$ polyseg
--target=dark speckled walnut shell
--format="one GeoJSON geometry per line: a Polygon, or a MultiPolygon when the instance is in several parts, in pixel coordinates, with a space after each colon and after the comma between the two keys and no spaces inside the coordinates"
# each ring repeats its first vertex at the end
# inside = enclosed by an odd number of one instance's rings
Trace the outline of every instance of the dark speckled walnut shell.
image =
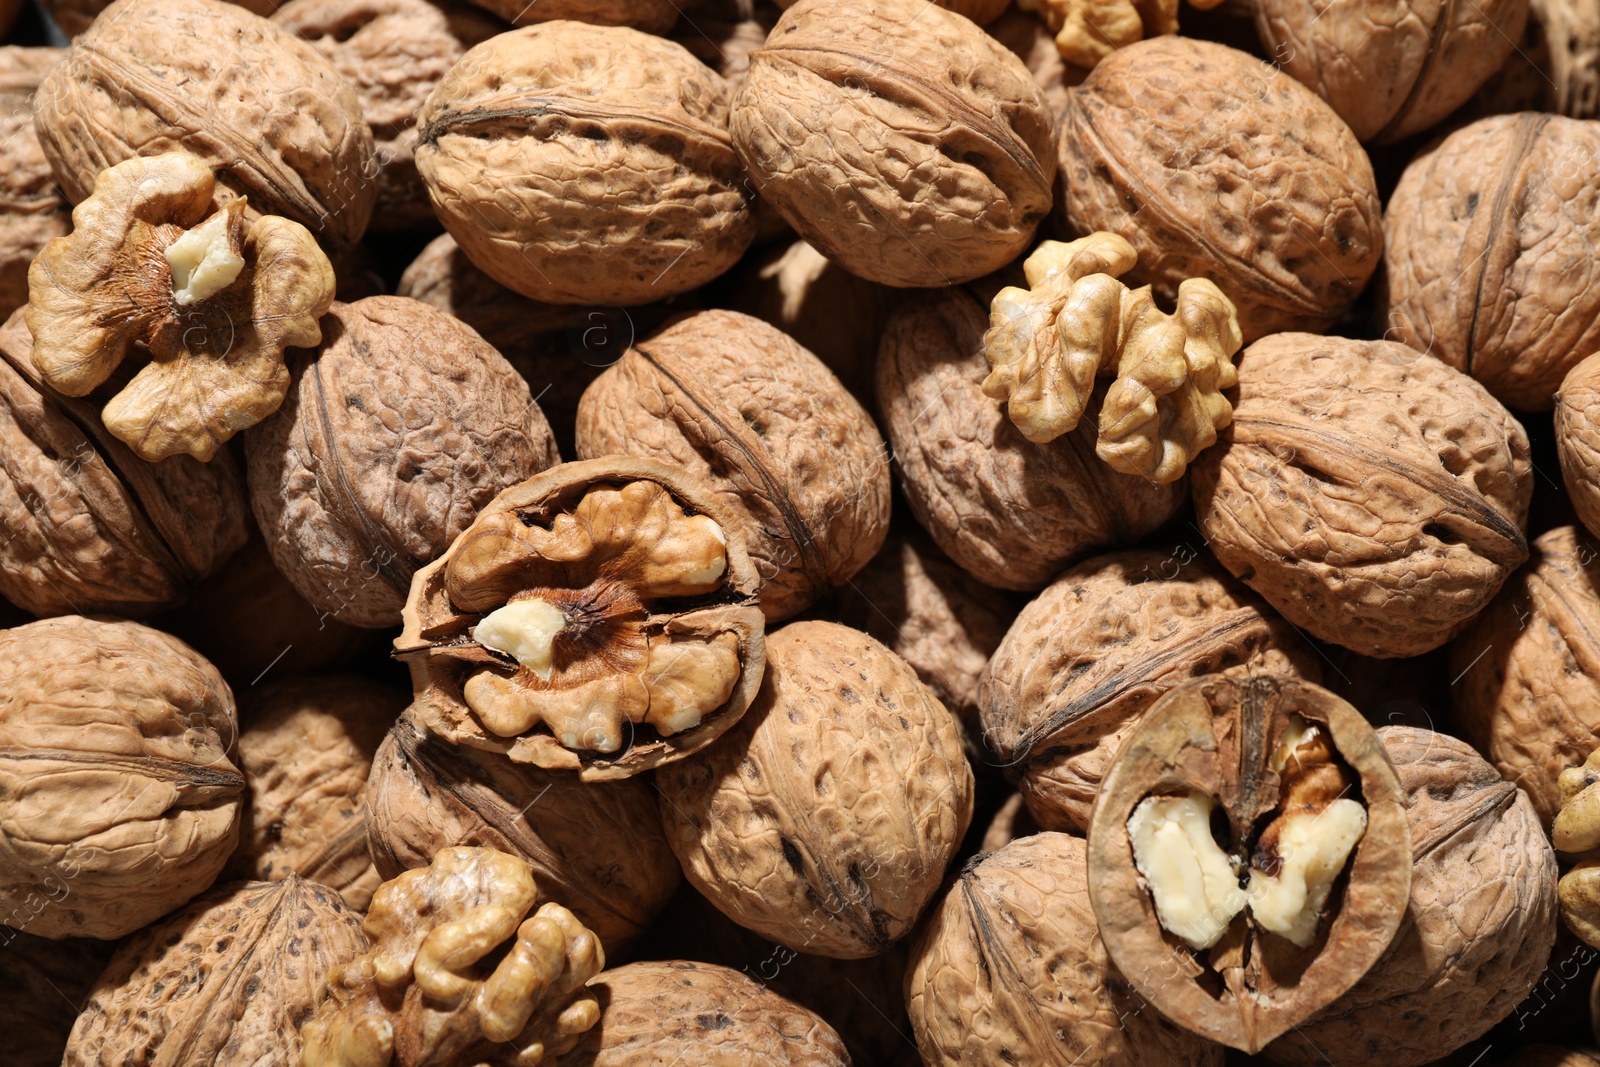
{"type": "Polygon", "coordinates": [[[954,289],[909,299],[891,318],[880,347],[877,372],[878,403],[911,509],[942,550],[981,582],[1003,589],[1041,589],[1067,564],[1099,547],[1127,546],[1152,533],[1182,507],[1186,482],[1159,484],[1111,470],[1094,455],[1098,401],[1086,413],[1078,429],[1044,446],[1028,442],[1006,416],[1003,408],[980,390],[989,368],[980,342],[988,324],[988,312],[963,290],[954,289]]]}
{"type": "Polygon", "coordinates": [[[1139,256],[1129,284],[1152,283],[1158,298],[1173,302],[1180,281],[1194,277],[1212,280],[1234,302],[1245,342],[1283,330],[1321,330],[1335,322],[1359,294],[1380,261],[1384,241],[1379,199],[1370,162],[1351,130],[1323,100],[1281,71],[1235,49],[1209,42],[1165,35],[1122,48],[1100,63],[1082,85],[1071,90],[1059,140],[1066,224],[1075,236],[1108,229],[1130,240],[1139,256]]]}
{"type": "Polygon", "coordinates": [[[95,983],[116,948],[116,942],[85,938],[50,940],[7,928],[0,930],[0,959],[4,959],[4,997],[0,999],[0,1026],[4,1032],[8,1067],[60,1067],[67,1038],[95,983]]]}
{"type": "Polygon", "coordinates": [[[56,187],[50,166],[41,148],[32,121],[32,97],[43,75],[66,54],[65,49],[37,47],[0,46],[0,317],[28,303],[27,269],[47,241],[66,234],[72,229],[69,206],[56,187]]]}
{"type": "Polygon", "coordinates": [[[1556,397],[1554,418],[1557,450],[1564,486],[1573,508],[1589,532],[1600,531],[1600,352],[1578,364],[1567,374],[1556,397]]]}
{"type": "Polygon", "coordinates": [[[1397,344],[1283,333],[1258,342],[1242,353],[1232,424],[1192,467],[1197,518],[1212,553],[1295,625],[1317,637],[1382,659],[1418,655],[1440,646],[1478,614],[1528,553],[1523,531],[1533,482],[1527,438],[1521,426],[1478,382],[1434,359],[1397,344]]]}
{"type": "Polygon", "coordinates": [[[314,355],[294,362],[294,381],[281,409],[245,434],[253,509],[278,567],[314,606],[351,625],[371,627],[396,626],[415,571],[438,556],[496,493],[559,461],[553,438],[525,382],[499,353],[462,322],[414,299],[380,296],[335,306],[322,321],[323,343],[314,355]]]}

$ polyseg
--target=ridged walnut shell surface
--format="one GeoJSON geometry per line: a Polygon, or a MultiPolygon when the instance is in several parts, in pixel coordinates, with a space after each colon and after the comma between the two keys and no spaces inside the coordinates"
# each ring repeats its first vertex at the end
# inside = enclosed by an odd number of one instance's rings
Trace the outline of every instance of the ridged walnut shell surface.
{"type": "Polygon", "coordinates": [[[902,660],[867,635],[828,621],[800,621],[769,635],[766,675],[752,708],[721,744],[657,773],[662,819],[689,881],[733,921],[794,950],[846,959],[873,956],[908,934],[935,892],[972,818],[973,780],[957,722],[902,660]]]}
{"type": "Polygon", "coordinates": [[[999,268],[1024,251],[1050,207],[1055,170],[1052,115],[1043,93],[1021,60],[965,18],[920,0],[869,0],[863,3],[805,0],[787,10],[752,61],[735,97],[730,130],[755,187],[808,242],[845,268],[870,280],[903,288],[963,283],[999,268]]]}
{"type": "Polygon", "coordinates": [[[216,571],[245,543],[249,519],[243,475],[228,451],[206,464],[181,455],[156,464],[146,463],[103,427],[95,404],[47,392],[31,360],[32,339],[18,309],[0,330],[0,527],[0,595],[39,616],[102,611],[143,617],[180,602],[197,582],[216,571]]]}
{"type": "Polygon", "coordinates": [[[1261,340],[1242,353],[1232,424],[1193,466],[1193,485],[1198,521],[1212,553],[1291,622],[1312,635],[1364,654],[1386,658],[1420,655],[1442,644],[1480,612],[1528,552],[1523,532],[1533,479],[1524,429],[1478,382],[1434,359],[1393,342],[1284,334],[1261,340]]]}
{"type": "Polygon", "coordinates": [[[444,78],[421,109],[415,158],[439,218],[476,265],[510,289],[543,302],[643,304],[695,288],[731,268],[755,236],[755,219],[727,130],[729,91],[725,82],[678,44],[631,29],[558,21],[503,33],[470,50],[444,78]]]}
{"type": "Polygon", "coordinates": [[[476,5],[516,25],[524,25],[555,20],[570,20],[602,26],[629,26],[651,33],[664,33],[672,27],[680,12],[680,5],[672,0],[537,0],[536,4],[522,0],[470,0],[476,5]]]}
{"type": "Polygon", "coordinates": [[[1185,481],[1162,484],[1113,471],[1095,455],[1098,400],[1091,403],[1077,429],[1044,446],[1026,441],[998,403],[983,394],[981,384],[989,370],[981,342],[989,323],[987,310],[962,289],[913,297],[892,315],[880,346],[877,371],[878,404],[911,512],[943,551],[978,580],[1004,590],[1042,589],[1064,566],[1099,547],[1125,546],[1141,540],[1173,516],[1183,504],[1185,481]]]}
{"type": "Polygon", "coordinates": [[[354,88],[313,47],[239,6],[219,0],[117,0],[74,42],[67,59],[47,73],[35,99],[35,127],[62,189],[75,204],[89,195],[99,172],[128,158],[185,149],[217,172],[220,196],[247,196],[251,211],[288,218],[306,226],[325,247],[342,249],[354,244],[365,230],[373,207],[374,146],[354,88]]]}
{"type": "Polygon", "coordinates": [[[385,627],[397,624],[415,572],[438,556],[496,493],[559,461],[552,435],[525,382],[505,359],[466,325],[428,305],[407,298],[380,296],[335,306],[322,320],[323,344],[294,365],[294,381],[281,409],[245,434],[252,507],[279,569],[312,604],[355,626],[385,627]]]}
{"type": "Polygon", "coordinates": [[[749,315],[730,311],[707,311],[694,314],[639,342],[590,386],[580,403],[577,426],[578,456],[635,455],[677,465],[704,480],[733,515],[762,578],[761,605],[770,621],[791,617],[830,589],[844,585],[879,549],[887,532],[890,502],[889,470],[882,439],[870,416],[822,362],[783,332],[749,315]]]}
{"type": "Polygon", "coordinates": [[[7,925],[46,937],[86,936],[112,938],[131,932],[189,900],[212,882],[234,847],[245,780],[231,760],[238,730],[232,692],[214,668],[176,639],[136,623],[66,616],[0,631],[0,914],[7,925]]]}
{"type": "Polygon", "coordinates": [[[1432,731],[1410,727],[1385,727],[1377,732],[1400,780],[1411,834],[1413,861],[1410,902],[1398,932],[1385,953],[1358,984],[1337,1001],[1269,1046],[1265,1055],[1279,1064],[1349,1067],[1381,1062],[1394,1067],[1420,1067],[1482,1035],[1516,1009],[1541,979],[1557,933],[1556,860],[1529,798],[1501,776],[1464,742],[1432,731]]]}
{"type": "Polygon", "coordinates": [[[284,881],[232,883],[215,888],[179,912],[137,933],[118,948],[73,1030],[61,1067],[124,1067],[131,1064],[298,1064],[301,1026],[322,999],[328,971],[360,955],[368,946],[357,916],[342,905],[336,891],[292,876],[284,881]]]}
{"type": "Polygon", "coordinates": [[[1531,112],[1487,118],[1459,130],[1411,162],[1390,200],[1386,217],[1387,337],[1423,351],[1477,378],[1509,408],[1526,411],[1548,411],[1564,376],[1580,361],[1600,350],[1600,271],[1590,253],[1600,239],[1600,128],[1593,122],[1531,112]]]}
{"type": "Polygon", "coordinates": [[[1085,833],[1099,787],[1125,739],[1153,703],[1166,692],[1198,675],[1266,672],[1319,681],[1322,673],[1315,653],[1297,631],[1236,582],[1202,551],[1184,544],[1171,549],[1141,549],[1100,555],[1069,570],[1022,610],[982,674],[979,699],[986,741],[1023,795],[1035,820],[1045,829],[1085,833]]]}
{"type": "Polygon", "coordinates": [[[906,985],[911,1022],[924,1063],[931,1067],[1027,1064],[1042,1067],[1222,1067],[1222,1048],[1173,1025],[1145,1003],[1109,960],[1088,900],[1085,841],[1065,834],[1043,833],[1015,841],[994,854],[980,854],[963,869],[918,936],[906,985]]]}
{"type": "Polygon", "coordinates": [[[0,315],[7,315],[28,302],[27,268],[49,240],[67,234],[71,228],[70,207],[59,191],[32,124],[32,98],[44,74],[67,54],[60,48],[0,46],[0,315]]]}
{"type": "MultiPolygon", "coordinates": [[[[113,0],[41,0],[40,4],[68,37],[74,37],[87,30],[97,16],[111,4],[113,0]]],[[[266,16],[272,14],[278,5],[278,0],[230,0],[235,4],[258,15],[266,16]]]]}
{"type": "Polygon", "coordinates": [[[1071,90],[1060,133],[1062,205],[1067,225],[1076,236],[1106,229],[1131,241],[1139,259],[1127,278],[1132,284],[1151,283],[1158,298],[1175,302],[1180,281],[1195,277],[1213,280],[1236,306],[1245,342],[1282,330],[1322,330],[1338,319],[1360,293],[1381,259],[1384,239],[1379,199],[1370,162],[1351,130],[1326,103],[1286,74],[1240,51],[1210,42],[1170,36],[1146,40],[1120,49],[1098,65],[1083,84],[1071,90]]]}
{"type": "Polygon", "coordinates": [[[1465,4],[1439,0],[1380,0],[1353,5],[1319,3],[1314,0],[1266,0],[1255,5],[1255,16],[1263,47],[1289,74],[1325,99],[1363,142],[1391,143],[1429,128],[1466,102],[1501,66],[1514,49],[1528,16],[1528,0],[1483,0],[1465,4]]]}
{"type": "Polygon", "coordinates": [[[1510,579],[1491,605],[1451,643],[1453,708],[1462,733],[1506,778],[1524,790],[1546,824],[1562,806],[1557,778],[1562,770],[1581,765],[1600,742],[1600,556],[1600,544],[1577,528],[1566,526],[1550,530],[1535,540],[1529,562],[1510,579]]]}
{"type": "Polygon", "coordinates": [[[6,996],[0,1000],[0,1026],[5,1027],[8,1067],[60,1067],[68,1036],[94,985],[117,946],[115,942],[86,938],[51,940],[8,929],[0,931],[0,952],[4,952],[6,996]]]}
{"type": "Polygon", "coordinates": [[[1591,534],[1600,529],[1600,352],[1578,363],[1566,376],[1556,396],[1554,419],[1557,451],[1564,487],[1574,511],[1591,534]]]}

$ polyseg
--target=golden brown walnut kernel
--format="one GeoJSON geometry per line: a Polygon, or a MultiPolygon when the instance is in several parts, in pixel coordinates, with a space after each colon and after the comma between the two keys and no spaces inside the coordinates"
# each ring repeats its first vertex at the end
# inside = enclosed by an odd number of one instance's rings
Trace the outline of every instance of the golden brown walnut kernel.
{"type": "Polygon", "coordinates": [[[1576,515],[1591,534],[1600,529],[1600,352],[1577,363],[1567,374],[1555,398],[1554,420],[1557,452],[1565,490],[1576,515]]]}
{"type": "Polygon", "coordinates": [[[336,892],[293,875],[283,881],[232,883],[217,887],[174,914],[139,931],[121,945],[99,980],[71,1035],[61,1067],[114,1067],[134,1063],[246,1064],[259,1063],[299,1064],[302,1024],[321,999],[329,972],[359,956],[367,947],[357,916],[342,905],[336,892]]]}
{"type": "Polygon", "coordinates": [[[615,457],[554,467],[498,495],[438,561],[417,572],[395,650],[410,664],[418,711],[426,728],[444,738],[547,768],[576,770],[587,780],[621,778],[697,751],[727,730],[744,713],[762,677],[764,624],[756,600],[761,582],[724,505],[693,477],[676,468],[642,460],[615,457]]]}
{"type": "Polygon", "coordinates": [[[235,845],[245,780],[230,759],[238,730],[232,692],[215,669],[177,639],[136,623],[65,616],[0,631],[0,791],[0,923],[43,936],[120,937],[191,899],[212,882],[235,845]]]}
{"type": "MultiPolygon", "coordinates": [[[[1148,37],[1177,33],[1179,0],[1018,0],[1018,8],[1043,16],[1056,34],[1055,43],[1062,57],[1077,67],[1091,68],[1114,51],[1148,37]]],[[[1204,11],[1216,6],[1223,0],[1190,0],[1191,6],[1204,11]]]]}
{"type": "Polygon", "coordinates": [[[787,626],[768,637],[766,672],[759,695],[727,741],[657,773],[662,817],[688,880],[734,922],[798,951],[850,960],[875,955],[908,934],[938,886],[972,817],[973,780],[957,722],[904,662],[869,636],[831,622],[801,621],[787,626]]]}
{"type": "Polygon", "coordinates": [[[0,1024],[6,1034],[8,1067],[60,1067],[67,1039],[95,983],[118,946],[116,942],[88,938],[46,939],[8,928],[0,930],[0,948],[6,962],[6,996],[0,999],[0,1024]]]}
{"type": "Polygon", "coordinates": [[[1600,780],[1600,748],[1596,748],[1582,766],[1563,769],[1558,780],[1561,802],[1552,827],[1552,842],[1559,851],[1575,855],[1579,862],[1559,880],[1559,894],[1562,917],[1569,929],[1590,946],[1600,945],[1600,863],[1594,858],[1600,855],[1600,780]]]}
{"type": "Polygon", "coordinates": [[[63,48],[0,46],[0,317],[27,303],[27,277],[29,265],[48,241],[68,233],[71,226],[69,206],[58,190],[32,124],[33,96],[44,74],[67,54],[63,48]]]}
{"type": "Polygon", "coordinates": [[[1586,1051],[1545,1044],[1534,1044],[1520,1047],[1505,1062],[1505,1067],[1600,1067],[1600,1058],[1586,1051]]]}
{"type": "Polygon", "coordinates": [[[305,1067],[415,1067],[451,1063],[514,1067],[551,1062],[598,1022],[601,1008],[584,984],[605,966],[599,941],[562,906],[542,900],[528,865],[489,848],[452,847],[439,850],[430,866],[406,872],[378,887],[362,925],[372,950],[334,969],[328,976],[327,997],[303,1029],[305,1067]]]}
{"type": "Polygon", "coordinates": [[[1238,384],[1232,358],[1242,344],[1234,306],[1214,284],[1204,279],[1186,279],[1179,285],[1175,311],[1169,315],[1156,306],[1149,285],[1133,291],[1116,279],[1135,264],[1134,248],[1118,234],[1100,232],[1070,243],[1043,241],[1024,263],[1028,288],[1003,287],[993,300],[983,348],[991,370],[982,387],[986,395],[1006,402],[1008,415],[1030,442],[1044,445],[1077,427],[1099,376],[1115,376],[1099,414],[1097,455],[1116,470],[1164,483],[1181,479],[1192,457],[1215,442],[1217,430],[1227,425],[1232,411],[1221,391],[1238,384]]]}
{"type": "Polygon", "coordinates": [[[101,415],[106,427],[144,460],[155,461],[184,453],[207,462],[232,435],[263,420],[281,405],[290,381],[283,350],[315,345],[322,339],[318,320],[334,301],[333,268],[309,231],[296,222],[268,215],[246,222],[243,198],[219,201],[212,173],[198,156],[175,152],[127,160],[100,173],[90,195],[73,210],[74,232],[49,242],[30,268],[27,324],[34,338],[32,358],[46,384],[68,396],[83,397],[109,381],[127,356],[150,357],[129,381],[119,377],[101,415]]]}

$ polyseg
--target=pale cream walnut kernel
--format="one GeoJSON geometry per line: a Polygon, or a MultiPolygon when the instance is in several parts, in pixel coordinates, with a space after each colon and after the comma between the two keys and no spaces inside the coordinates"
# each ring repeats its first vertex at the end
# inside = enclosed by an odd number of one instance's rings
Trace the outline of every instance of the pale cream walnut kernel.
{"type": "Polygon", "coordinates": [[[1558,887],[1561,914],[1570,930],[1589,945],[1600,947],[1600,749],[1595,749],[1582,766],[1566,768],[1557,779],[1562,805],[1552,824],[1552,841],[1556,849],[1580,860],[1559,882],[1558,887]]]}

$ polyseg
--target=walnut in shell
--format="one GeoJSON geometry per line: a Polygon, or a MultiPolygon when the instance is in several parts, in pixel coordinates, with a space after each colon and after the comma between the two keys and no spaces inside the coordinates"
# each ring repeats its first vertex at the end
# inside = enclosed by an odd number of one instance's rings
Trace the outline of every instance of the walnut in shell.
{"type": "Polygon", "coordinates": [[[524,379],[470,327],[428,305],[403,297],[380,296],[335,306],[324,320],[325,340],[316,353],[295,361],[293,386],[280,412],[245,435],[252,506],[279,569],[313,605],[354,626],[395,626],[416,571],[437,557],[497,492],[559,461],[551,433],[524,379]]]}
{"type": "Polygon", "coordinates": [[[1500,77],[1523,75],[1522,82],[1532,87],[1513,104],[1500,110],[1540,110],[1582,119],[1600,118],[1600,10],[1586,0],[1529,0],[1528,28],[1517,49],[1508,57],[1500,77]]]}
{"type": "Polygon", "coordinates": [[[1107,956],[1087,894],[1085,842],[1060,833],[1042,833],[1013,842],[997,852],[973,858],[930,916],[915,944],[906,986],[909,1016],[924,1063],[931,1067],[977,1064],[1034,1064],[1040,1067],[1222,1067],[1222,1048],[1174,1025],[1144,1002],[1107,956]]]}
{"type": "MultiPolygon", "coordinates": [[[[75,37],[87,30],[100,13],[109,6],[114,0],[40,0],[40,4],[68,37],[75,37]]],[[[280,0],[228,0],[258,15],[268,16],[277,8],[280,0]]]]}
{"type": "Polygon", "coordinates": [[[762,576],[762,607],[770,620],[797,614],[824,593],[847,582],[879,549],[888,530],[890,482],[883,441],[869,415],[820,361],[784,333],[746,314],[711,310],[687,317],[635,345],[585,391],[577,417],[578,456],[635,455],[679,465],[704,480],[732,516],[762,576]]]}
{"type": "Polygon", "coordinates": [[[65,194],[75,203],[87,198],[100,172],[129,158],[185,149],[218,173],[219,198],[248,197],[252,210],[302,223],[329,249],[346,249],[360,239],[371,215],[376,167],[372,136],[354,88],[311,46],[240,6],[215,0],[118,0],[73,45],[66,60],[50,69],[35,96],[35,124],[42,147],[65,194]]]}
{"type": "Polygon", "coordinates": [[[569,1049],[600,1017],[599,1005],[584,984],[605,966],[598,939],[559,904],[544,902],[527,864],[489,848],[451,847],[440,850],[429,867],[408,871],[378,887],[363,926],[372,950],[332,970],[327,980],[328,997],[304,1027],[304,1067],[422,1067],[467,1062],[490,1067],[520,1067],[548,1062],[569,1049]]]}
{"type": "Polygon", "coordinates": [[[358,919],[329,888],[292,876],[281,881],[232,883],[217,887],[168,918],[146,927],[122,944],[97,982],[86,1008],[74,1026],[61,1067],[109,1067],[126,1064],[183,1063],[202,1064],[299,1063],[301,1026],[321,999],[329,972],[358,957],[367,947],[358,919]]]}
{"type": "Polygon", "coordinates": [[[918,0],[876,0],[843,6],[827,0],[803,0],[786,11],[763,46],[753,54],[749,72],[736,93],[730,127],[735,145],[757,189],[809,243],[856,275],[899,288],[961,283],[998,269],[1025,249],[1048,210],[1055,171],[1052,116],[1042,91],[1020,59],[961,16],[918,0]]]}
{"type": "Polygon", "coordinates": [[[1554,398],[1555,406],[1554,418],[1556,446],[1563,484],[1572,507],[1578,518],[1591,533],[1600,529],[1600,352],[1576,364],[1567,374],[1554,398]]]}
{"type": "Polygon", "coordinates": [[[1227,46],[1187,38],[1163,37],[1127,46],[1100,63],[1084,83],[1070,91],[1060,137],[1064,218],[1074,236],[1105,230],[1122,234],[1138,254],[1130,282],[1152,284],[1157,300],[1174,303],[1183,279],[1211,279],[1235,304],[1245,343],[1283,330],[1322,330],[1336,321],[1360,293],[1382,256],[1383,234],[1378,195],[1370,162],[1352,132],[1324,101],[1282,72],[1227,46]]]}
{"type": "Polygon", "coordinates": [[[393,727],[377,752],[367,790],[367,846],[379,874],[390,879],[406,869],[426,866],[441,847],[458,844],[493,848],[527,861],[544,896],[569,908],[613,956],[619,953],[644,931],[680,882],[680,872],[661,825],[653,789],[641,778],[610,782],[585,782],[572,775],[514,763],[501,754],[453,744],[425,732],[415,711],[408,711],[393,727]]]}
{"type": "Polygon", "coordinates": [[[6,316],[28,302],[27,268],[49,240],[67,234],[71,226],[69,207],[56,185],[32,124],[33,96],[44,74],[66,54],[62,48],[0,46],[0,315],[6,316]]]}
{"type": "Polygon", "coordinates": [[[972,818],[973,780],[957,722],[902,660],[869,636],[831,622],[801,620],[768,637],[766,674],[756,701],[725,742],[658,772],[662,819],[689,881],[734,922],[797,951],[851,960],[880,953],[908,933],[935,891],[972,818]]]}
{"type": "Polygon", "coordinates": [[[60,1067],[68,1037],[95,983],[117,946],[115,942],[84,938],[49,940],[6,928],[0,930],[0,951],[5,961],[4,997],[0,999],[0,1025],[5,1028],[9,1067],[60,1067]]]}
{"type": "Polygon", "coordinates": [[[575,770],[586,780],[622,778],[698,751],[730,728],[748,708],[762,677],[764,621],[756,601],[761,583],[725,503],[683,470],[640,459],[615,457],[558,466],[499,494],[436,562],[418,572],[406,605],[396,653],[410,664],[418,713],[425,728],[449,740],[550,769],[575,770]]]}
{"type": "Polygon", "coordinates": [[[755,221],[727,130],[729,91],[722,79],[677,44],[630,29],[561,21],[503,33],[470,50],[437,86],[422,108],[414,157],[440,219],[474,263],[500,283],[525,296],[547,302],[643,304],[695,288],[731,268],[754,237],[755,221]]]}
{"type": "Polygon", "coordinates": [[[1301,334],[1281,334],[1258,341],[1241,356],[1233,423],[1193,469],[1194,496],[1199,524],[1214,555],[1294,624],[1320,639],[1383,658],[1419,655],[1443,644],[1481,611],[1528,552],[1523,530],[1533,482],[1527,440],[1521,425],[1478,383],[1439,361],[1390,341],[1367,342],[1301,334]]]}

